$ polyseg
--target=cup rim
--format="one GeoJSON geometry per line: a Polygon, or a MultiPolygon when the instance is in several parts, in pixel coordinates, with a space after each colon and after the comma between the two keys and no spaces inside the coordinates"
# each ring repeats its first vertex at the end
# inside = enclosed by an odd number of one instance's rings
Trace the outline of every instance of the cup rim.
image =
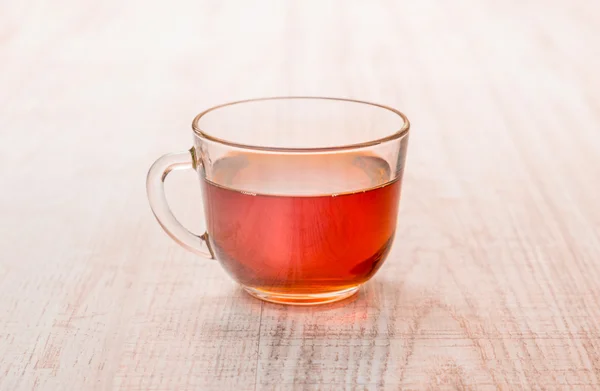
{"type": "Polygon", "coordinates": [[[385,105],[365,101],[346,98],[325,97],[317,96],[278,96],[272,97],[255,98],[235,101],[211,107],[195,116],[192,122],[192,128],[195,134],[200,137],[214,142],[232,147],[243,149],[263,151],[288,152],[321,152],[350,150],[373,146],[401,138],[408,134],[410,127],[410,123],[405,114],[395,109],[385,105]],[[244,103],[274,100],[283,100],[285,99],[330,100],[336,101],[358,103],[378,107],[390,111],[399,116],[403,122],[402,128],[387,136],[380,138],[359,143],[347,144],[337,146],[323,147],[304,147],[300,148],[284,147],[260,146],[262,145],[245,144],[219,138],[203,131],[199,125],[199,121],[204,115],[221,108],[244,103]]]}

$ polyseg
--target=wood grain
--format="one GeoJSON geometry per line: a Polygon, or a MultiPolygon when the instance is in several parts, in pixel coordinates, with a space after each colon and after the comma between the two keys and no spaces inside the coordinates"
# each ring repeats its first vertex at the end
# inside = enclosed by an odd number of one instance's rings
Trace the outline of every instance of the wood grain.
{"type": "MultiPolygon", "coordinates": [[[[310,1],[204,2],[27,0],[0,2],[0,390],[204,390],[339,389],[600,390],[600,80],[600,3],[592,0],[554,1],[310,1]],[[261,303],[244,295],[215,262],[202,261],[172,243],[155,222],[145,200],[145,170],[161,153],[187,149],[191,143],[190,124],[195,113],[214,104],[250,97],[291,94],[343,96],[389,104],[407,113],[413,124],[397,238],[386,265],[353,302],[316,308],[291,308],[261,303]]],[[[167,191],[176,213],[189,226],[200,231],[202,218],[195,175],[174,174],[167,191]]]]}

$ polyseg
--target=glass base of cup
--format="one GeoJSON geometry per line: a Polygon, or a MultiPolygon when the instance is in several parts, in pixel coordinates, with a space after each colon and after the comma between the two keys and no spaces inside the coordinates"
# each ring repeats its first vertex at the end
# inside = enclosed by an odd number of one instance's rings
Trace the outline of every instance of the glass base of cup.
{"type": "Polygon", "coordinates": [[[273,303],[287,305],[299,305],[301,306],[316,305],[336,302],[351,297],[359,291],[360,285],[356,286],[333,292],[309,294],[292,294],[275,292],[243,286],[243,289],[252,296],[261,300],[273,303]]]}

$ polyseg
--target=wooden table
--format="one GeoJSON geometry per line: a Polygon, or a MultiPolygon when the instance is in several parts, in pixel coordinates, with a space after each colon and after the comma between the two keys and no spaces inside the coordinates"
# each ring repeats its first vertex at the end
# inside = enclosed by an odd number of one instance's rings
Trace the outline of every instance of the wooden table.
{"type": "MultiPolygon", "coordinates": [[[[344,1],[260,1],[256,2],[23,0],[0,3],[0,390],[222,390],[321,389],[599,390],[600,384],[600,2],[596,1],[344,1]],[[215,104],[248,97],[297,94],[351,97],[388,104],[407,112],[413,123],[396,244],[385,266],[354,301],[313,308],[286,307],[259,302],[245,295],[215,262],[201,260],[171,242],[156,223],[147,205],[144,185],[146,170],[158,155],[191,146],[190,121],[197,112],[215,104]]],[[[196,177],[191,173],[172,175],[167,194],[183,222],[199,231],[203,225],[196,177]]]]}

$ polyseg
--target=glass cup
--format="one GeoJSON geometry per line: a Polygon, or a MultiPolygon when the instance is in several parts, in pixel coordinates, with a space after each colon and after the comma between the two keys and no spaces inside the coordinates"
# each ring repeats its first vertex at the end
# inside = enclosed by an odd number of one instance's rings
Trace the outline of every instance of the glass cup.
{"type": "Polygon", "coordinates": [[[355,294],[379,269],[389,252],[394,238],[410,122],[402,112],[381,105],[346,99],[302,97],[285,97],[248,100],[221,105],[204,111],[193,120],[194,144],[190,150],[166,155],[158,159],[151,167],[147,179],[147,191],[150,205],[160,225],[181,246],[206,258],[217,259],[233,278],[251,295],[263,300],[287,304],[316,304],[337,301],[355,294]],[[171,170],[192,169],[197,171],[202,189],[206,232],[196,236],[182,226],[169,209],[164,192],[164,181],[171,170]]]}

